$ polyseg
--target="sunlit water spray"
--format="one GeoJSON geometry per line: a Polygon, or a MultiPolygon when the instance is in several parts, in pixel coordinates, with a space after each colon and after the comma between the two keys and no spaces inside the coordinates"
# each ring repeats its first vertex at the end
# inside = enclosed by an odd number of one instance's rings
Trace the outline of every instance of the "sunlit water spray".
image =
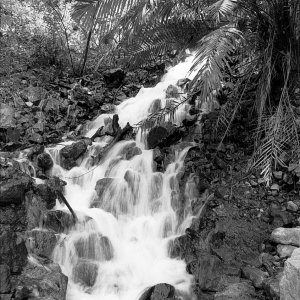
{"type": "MultiPolygon", "coordinates": [[[[141,149],[140,154],[126,160],[127,150],[134,146],[133,141],[123,141],[116,144],[109,152],[98,167],[89,172],[93,167],[91,157],[96,153],[98,148],[106,144],[105,137],[99,140],[89,147],[85,156],[78,162],[80,166],[67,171],[60,166],[59,151],[63,146],[47,149],[55,161],[52,174],[60,177],[66,181],[65,196],[79,217],[79,223],[67,234],[63,234],[54,252],[54,260],[60,264],[64,273],[69,277],[67,299],[82,300],[92,299],[111,300],[137,300],[147,288],[159,283],[167,283],[172,285],[179,291],[186,295],[191,295],[190,290],[192,278],[186,271],[185,263],[178,259],[171,259],[168,254],[168,243],[181,233],[176,211],[179,207],[178,203],[179,189],[177,175],[183,168],[183,163],[188,147],[176,153],[174,162],[169,165],[165,173],[155,172],[152,150],[147,150],[143,140],[138,135],[136,143],[141,149]],[[84,176],[77,177],[87,172],[84,176]]],[[[124,101],[116,108],[121,128],[128,122],[132,125],[146,118],[155,100],[160,99],[163,107],[166,103],[166,89],[170,84],[176,85],[177,80],[186,76],[191,65],[192,58],[170,69],[161,82],[152,88],[142,88],[136,97],[124,101]]],[[[105,125],[106,120],[113,115],[102,115],[89,125],[87,136],[91,137],[99,127],[105,125]]],[[[175,121],[180,122],[186,113],[184,105],[176,114],[175,121]]]]}

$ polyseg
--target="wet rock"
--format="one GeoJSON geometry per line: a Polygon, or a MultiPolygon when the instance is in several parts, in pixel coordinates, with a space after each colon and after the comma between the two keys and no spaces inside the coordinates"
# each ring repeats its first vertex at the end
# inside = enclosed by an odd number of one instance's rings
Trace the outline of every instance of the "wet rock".
{"type": "Polygon", "coordinates": [[[11,289],[10,278],[10,269],[8,265],[6,264],[0,264],[0,294],[9,293],[11,289]]]}
{"type": "Polygon", "coordinates": [[[42,201],[46,203],[46,208],[48,209],[52,209],[56,205],[56,201],[57,197],[54,189],[52,188],[47,184],[39,184],[35,186],[35,190],[40,197],[42,201]]]}
{"type": "Polygon", "coordinates": [[[171,240],[169,244],[169,251],[168,251],[171,258],[175,258],[177,257],[184,258],[190,255],[192,255],[191,254],[193,250],[192,240],[186,235],[182,235],[174,239],[173,241],[171,240]]]}
{"type": "Polygon", "coordinates": [[[164,156],[161,150],[157,147],[158,148],[154,148],[153,151],[153,160],[157,163],[161,163],[163,161],[164,157],[164,156]]]}
{"type": "Polygon", "coordinates": [[[59,265],[51,262],[44,262],[43,265],[34,259],[31,258],[28,263],[24,270],[19,278],[18,285],[18,290],[22,291],[22,295],[26,291],[27,297],[23,298],[19,297],[16,299],[27,299],[36,300],[40,299],[55,300],[65,300],[67,287],[68,278],[63,274],[59,265]]]}
{"type": "Polygon", "coordinates": [[[73,143],[73,144],[66,146],[60,150],[60,153],[64,158],[76,160],[78,158],[87,150],[87,143],[83,140],[81,140],[81,141],[73,143]]]}
{"type": "Polygon", "coordinates": [[[180,140],[183,136],[185,132],[181,129],[177,127],[172,125],[170,127],[168,124],[165,126],[156,126],[151,129],[148,134],[147,139],[147,144],[149,149],[152,149],[156,147],[164,148],[174,144],[180,140]]]}
{"type": "Polygon", "coordinates": [[[68,170],[72,169],[73,167],[77,166],[76,160],[83,154],[86,152],[88,144],[86,140],[81,140],[65,147],[59,151],[62,157],[62,161],[61,163],[64,168],[68,170]]]}
{"type": "Polygon", "coordinates": [[[44,215],[43,220],[43,226],[48,229],[52,229],[54,231],[58,233],[61,233],[66,231],[70,229],[71,227],[75,225],[75,223],[74,219],[71,214],[64,211],[58,210],[54,211],[49,211],[44,215]]]}
{"type": "Polygon", "coordinates": [[[175,289],[173,286],[166,283],[161,283],[154,286],[153,286],[144,292],[142,296],[138,299],[141,300],[164,300],[171,299],[169,300],[176,299],[175,290],[175,289]]]}
{"type": "Polygon", "coordinates": [[[150,113],[155,113],[159,111],[160,109],[161,111],[161,99],[157,99],[153,101],[148,110],[149,113],[152,114],[150,113]]]}
{"type": "Polygon", "coordinates": [[[162,173],[154,173],[152,176],[151,180],[151,184],[150,199],[153,200],[157,199],[162,196],[163,181],[163,177],[162,173]]]}
{"type": "Polygon", "coordinates": [[[37,156],[37,163],[38,167],[39,167],[45,171],[49,170],[53,165],[53,161],[51,157],[48,153],[42,153],[37,156]]]}
{"type": "Polygon", "coordinates": [[[295,227],[297,228],[278,228],[274,230],[271,234],[271,240],[277,243],[287,245],[293,245],[299,247],[300,247],[300,227],[295,227]]]}
{"type": "Polygon", "coordinates": [[[268,273],[264,272],[257,268],[249,266],[247,266],[242,268],[242,273],[245,278],[251,280],[255,288],[262,288],[264,280],[268,277],[268,273]]]}
{"type": "Polygon", "coordinates": [[[25,200],[25,205],[27,221],[27,230],[30,230],[37,227],[40,227],[43,216],[43,214],[47,211],[45,202],[41,200],[40,196],[32,191],[30,191],[26,193],[25,200]]]}
{"type": "Polygon", "coordinates": [[[130,143],[125,146],[120,153],[120,155],[122,155],[124,159],[129,160],[133,158],[133,157],[137,155],[141,155],[142,154],[142,150],[138,147],[137,147],[135,142],[131,143],[130,143]]]}
{"type": "Polygon", "coordinates": [[[51,258],[52,253],[56,245],[57,240],[55,234],[55,232],[50,230],[33,230],[29,232],[28,233],[30,246],[29,247],[31,252],[39,256],[47,258],[51,258]]]}
{"type": "Polygon", "coordinates": [[[190,274],[193,274],[197,283],[202,290],[217,291],[218,285],[221,279],[222,275],[222,261],[217,257],[206,252],[202,252],[200,256],[199,254],[198,260],[193,261],[186,266],[190,274]]]}
{"type": "Polygon", "coordinates": [[[6,168],[2,168],[0,175],[0,206],[4,206],[12,204],[21,204],[25,199],[25,195],[26,191],[30,188],[32,181],[30,177],[24,173],[19,170],[12,167],[8,167],[6,168]]]}
{"type": "Polygon", "coordinates": [[[162,141],[164,139],[168,136],[168,130],[165,128],[161,126],[157,126],[153,128],[152,128],[149,133],[147,139],[148,148],[151,149],[152,149],[158,146],[162,141]]]}
{"type": "Polygon", "coordinates": [[[279,244],[278,246],[277,244],[277,252],[281,258],[283,258],[290,257],[295,249],[299,248],[294,246],[288,245],[283,245],[279,244]]]}
{"type": "Polygon", "coordinates": [[[79,258],[95,260],[100,261],[111,260],[113,257],[113,248],[111,243],[107,236],[103,236],[99,233],[91,233],[86,237],[82,237],[74,243],[74,246],[76,250],[76,252],[79,258]]]}
{"type": "Polygon", "coordinates": [[[300,249],[296,249],[290,258],[286,260],[284,268],[283,275],[280,282],[280,299],[285,300],[290,300],[299,299],[300,291],[300,249]]]}
{"type": "Polygon", "coordinates": [[[116,179],[107,177],[108,178],[103,178],[97,181],[95,188],[98,198],[94,200],[92,204],[91,203],[91,207],[101,207],[103,199],[104,194],[108,192],[110,193],[114,193],[113,192],[112,184],[115,180],[116,179]]]}
{"type": "Polygon", "coordinates": [[[40,154],[42,154],[44,152],[45,146],[43,145],[36,145],[32,147],[28,153],[27,156],[30,160],[34,160],[34,158],[40,154]]]}
{"type": "Polygon", "coordinates": [[[126,75],[126,73],[120,68],[114,68],[116,69],[111,69],[106,71],[103,73],[104,79],[106,83],[109,88],[118,87],[120,86],[124,79],[126,75]]]}
{"type": "Polygon", "coordinates": [[[253,300],[257,299],[255,296],[255,290],[253,286],[247,282],[239,282],[241,283],[236,283],[228,286],[225,290],[221,292],[217,292],[215,295],[214,300],[253,300]]]}
{"type": "Polygon", "coordinates": [[[77,263],[73,270],[73,277],[75,282],[83,284],[89,287],[92,287],[95,283],[98,273],[98,264],[95,262],[87,260],[81,259],[77,262],[77,263]]]}

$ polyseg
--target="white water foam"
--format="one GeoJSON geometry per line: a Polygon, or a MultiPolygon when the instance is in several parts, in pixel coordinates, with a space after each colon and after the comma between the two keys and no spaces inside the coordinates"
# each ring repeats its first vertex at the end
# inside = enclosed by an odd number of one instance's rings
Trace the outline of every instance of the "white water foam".
{"type": "MultiPolygon", "coordinates": [[[[65,189],[65,196],[81,221],[67,234],[63,234],[54,252],[54,260],[60,264],[64,273],[69,277],[67,299],[78,300],[98,299],[105,300],[132,300],[139,299],[145,289],[159,283],[168,283],[192,299],[190,291],[192,276],[187,274],[185,263],[178,259],[171,259],[168,254],[168,243],[181,233],[177,216],[179,188],[177,174],[182,171],[184,158],[189,148],[176,153],[174,162],[169,165],[165,173],[155,172],[153,162],[153,150],[147,150],[142,139],[137,138],[136,143],[142,150],[141,154],[127,160],[124,153],[134,146],[133,141],[121,141],[112,148],[98,167],[92,170],[91,158],[108,140],[101,139],[90,146],[83,159],[79,162],[80,166],[67,171],[60,166],[59,151],[64,145],[46,149],[56,161],[51,174],[60,177],[67,182],[65,189]],[[95,191],[96,184],[99,195],[95,191]],[[84,176],[79,176],[87,172],[84,176]]],[[[164,106],[166,102],[165,91],[170,84],[175,85],[178,80],[186,76],[194,58],[190,57],[186,61],[170,69],[161,82],[152,88],[142,88],[136,97],[124,101],[116,108],[121,128],[128,122],[134,125],[148,116],[150,107],[156,99],[160,99],[164,106]]],[[[101,115],[91,125],[86,135],[91,137],[110,115],[101,115]]],[[[187,112],[184,106],[178,110],[176,117],[178,123],[187,112]]]]}

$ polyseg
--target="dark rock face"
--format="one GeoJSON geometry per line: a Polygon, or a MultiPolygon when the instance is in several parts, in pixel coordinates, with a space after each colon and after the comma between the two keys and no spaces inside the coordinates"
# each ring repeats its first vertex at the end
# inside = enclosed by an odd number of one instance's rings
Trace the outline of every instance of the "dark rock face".
{"type": "Polygon", "coordinates": [[[43,265],[36,262],[29,262],[22,273],[20,277],[18,282],[18,286],[17,290],[22,291],[22,293],[27,292],[27,297],[17,299],[28,299],[28,297],[31,299],[44,299],[43,297],[50,300],[65,300],[67,287],[68,278],[62,273],[61,269],[58,264],[50,263],[43,262],[43,265]]]}
{"type": "Polygon", "coordinates": [[[178,127],[172,125],[166,124],[166,126],[157,126],[151,129],[147,137],[147,144],[149,149],[153,149],[156,147],[165,148],[163,147],[168,147],[174,144],[180,140],[184,135],[185,133],[186,132],[178,127]]]}
{"type": "Polygon", "coordinates": [[[64,158],[71,159],[75,160],[87,150],[87,145],[85,141],[83,140],[81,141],[80,141],[64,147],[64,148],[60,150],[60,153],[64,158]]]}
{"type": "Polygon", "coordinates": [[[35,187],[35,190],[37,193],[46,204],[46,208],[48,209],[52,209],[56,204],[56,194],[54,189],[47,184],[40,184],[35,187]]]}
{"type": "Polygon", "coordinates": [[[66,231],[70,229],[75,223],[74,219],[71,214],[68,213],[63,211],[57,210],[55,211],[47,211],[47,212],[43,217],[43,226],[56,232],[57,233],[61,233],[66,231]]]}
{"type": "Polygon", "coordinates": [[[125,78],[126,75],[124,71],[120,68],[115,68],[117,69],[112,69],[108,70],[103,73],[104,79],[109,88],[118,87],[119,87],[125,78]]]}
{"type": "Polygon", "coordinates": [[[66,146],[62,149],[61,148],[60,153],[62,157],[62,165],[65,169],[69,170],[76,166],[76,160],[87,150],[87,146],[88,144],[86,140],[81,140],[81,141],[73,143],[73,144],[66,146]]]}
{"type": "Polygon", "coordinates": [[[30,249],[32,253],[34,253],[39,256],[47,258],[51,258],[52,253],[56,245],[57,240],[54,231],[44,230],[33,230],[27,233],[30,238],[30,249]]]}
{"type": "Polygon", "coordinates": [[[42,153],[37,156],[37,163],[38,167],[39,167],[45,171],[49,170],[53,165],[53,161],[51,157],[48,153],[42,153]]]}
{"type": "Polygon", "coordinates": [[[168,136],[168,132],[167,129],[161,126],[157,126],[150,130],[150,131],[147,138],[148,149],[152,149],[156,147],[168,136]]]}
{"type": "Polygon", "coordinates": [[[26,263],[27,259],[27,249],[25,243],[25,239],[18,233],[13,232],[13,228],[8,228],[0,232],[0,245],[1,243],[0,252],[0,264],[6,264],[11,267],[11,272],[15,274],[19,274],[26,263]]]}
{"type": "Polygon", "coordinates": [[[32,180],[29,176],[19,170],[9,166],[1,168],[0,174],[0,206],[3,206],[13,204],[21,204],[24,200],[26,191],[30,188],[32,180]]]}
{"type": "Polygon", "coordinates": [[[142,296],[138,299],[141,300],[165,300],[169,299],[171,299],[169,300],[176,299],[175,288],[171,285],[166,283],[163,283],[153,286],[144,292],[142,296]]]}

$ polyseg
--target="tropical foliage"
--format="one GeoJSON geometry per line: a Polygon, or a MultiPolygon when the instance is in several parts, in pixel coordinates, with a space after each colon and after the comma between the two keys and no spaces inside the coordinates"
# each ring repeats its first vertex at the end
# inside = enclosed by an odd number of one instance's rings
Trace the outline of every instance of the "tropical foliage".
{"type": "MultiPolygon", "coordinates": [[[[9,61],[9,66],[20,57],[24,57],[34,65],[35,61],[43,61],[49,65],[68,64],[73,71],[81,74],[92,66],[97,69],[103,63],[116,63],[133,68],[161,61],[169,61],[180,58],[188,48],[194,52],[195,58],[191,71],[195,76],[189,85],[187,98],[182,98],[182,103],[196,98],[198,104],[215,101],[216,96],[226,93],[226,100],[221,106],[215,129],[222,142],[233,128],[235,119],[246,104],[255,129],[253,139],[253,157],[250,166],[261,170],[265,180],[269,183],[273,169],[299,160],[299,151],[298,126],[293,105],[295,88],[299,86],[300,62],[300,0],[67,0],[43,1],[33,0],[23,1],[3,0],[0,5],[1,26],[0,47],[2,63],[9,61]]],[[[151,125],[155,119],[163,121],[166,114],[172,115],[180,104],[177,100],[148,118],[151,125]]]]}
{"type": "MultiPolygon", "coordinates": [[[[221,108],[216,128],[227,134],[238,111],[245,101],[252,102],[252,116],[256,116],[256,128],[254,154],[251,165],[261,170],[266,182],[270,181],[272,170],[279,165],[284,166],[289,162],[299,160],[299,148],[298,129],[293,108],[293,89],[299,77],[300,65],[300,0],[222,0],[214,1],[192,0],[162,0],[102,1],[78,1],[78,8],[81,2],[86,4],[81,13],[83,24],[90,29],[95,20],[91,19],[92,13],[86,8],[98,3],[98,23],[107,22],[112,16],[119,15],[118,20],[106,27],[98,26],[102,36],[114,46],[115,53],[122,53],[124,58],[131,66],[142,65],[158,59],[167,59],[171,52],[179,53],[188,48],[195,50],[195,60],[191,71],[195,71],[196,75],[189,87],[189,93],[196,93],[201,101],[213,101],[215,91],[219,92],[229,87],[228,100],[221,108]],[[253,96],[249,98],[250,89],[253,96]],[[123,8],[127,11],[122,14],[123,8]]],[[[160,111],[159,118],[163,119],[160,111]]]]}

